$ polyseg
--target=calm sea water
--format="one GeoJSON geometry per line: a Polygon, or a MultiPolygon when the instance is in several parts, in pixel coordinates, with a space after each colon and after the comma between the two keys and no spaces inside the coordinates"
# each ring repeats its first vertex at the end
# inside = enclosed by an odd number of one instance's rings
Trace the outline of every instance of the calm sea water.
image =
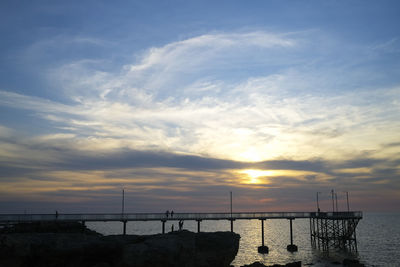
{"type": "MultiPolygon", "coordinates": [[[[312,263],[316,266],[339,266],[333,262],[341,262],[345,258],[354,258],[358,259],[367,266],[400,266],[400,213],[364,213],[364,217],[360,222],[357,228],[358,253],[351,254],[340,252],[325,254],[313,249],[310,244],[309,219],[297,219],[293,221],[294,242],[298,247],[298,252],[291,253],[286,250],[286,246],[290,243],[289,220],[268,220],[264,222],[265,232],[265,243],[269,248],[269,254],[264,255],[257,253],[257,247],[261,245],[261,222],[257,220],[238,220],[234,222],[234,231],[241,235],[239,251],[232,265],[239,266],[259,261],[266,265],[279,264],[284,264],[295,261],[302,261],[303,265],[312,263]]],[[[161,222],[150,222],[127,222],[127,233],[141,235],[161,233],[161,222]]],[[[86,224],[90,228],[105,235],[122,234],[122,222],[94,222],[86,224]]],[[[201,230],[205,232],[230,231],[230,221],[202,221],[201,230]]],[[[184,229],[197,232],[197,223],[193,221],[184,221],[184,229]]],[[[172,222],[166,222],[166,230],[171,230],[172,222]]],[[[178,222],[174,222],[174,228],[178,229],[178,222]]]]}

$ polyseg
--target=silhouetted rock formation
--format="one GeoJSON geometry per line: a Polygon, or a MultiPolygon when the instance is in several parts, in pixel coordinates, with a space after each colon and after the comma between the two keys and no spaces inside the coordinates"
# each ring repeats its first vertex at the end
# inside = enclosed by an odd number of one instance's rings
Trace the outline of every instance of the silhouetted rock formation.
{"type": "Polygon", "coordinates": [[[0,234],[9,233],[83,233],[89,235],[94,235],[101,236],[101,234],[87,228],[84,224],[76,222],[59,222],[56,221],[52,222],[43,222],[25,223],[21,223],[0,229],[0,234]]]}
{"type": "Polygon", "coordinates": [[[344,259],[343,262],[343,266],[354,267],[364,267],[365,265],[361,263],[357,260],[353,259],[344,259]]]}
{"type": "Polygon", "coordinates": [[[300,267],[302,266],[301,261],[296,262],[288,263],[284,265],[276,264],[269,266],[267,266],[259,262],[255,262],[249,265],[245,265],[240,267],[300,267]]]}
{"type": "Polygon", "coordinates": [[[199,267],[213,266],[218,267],[229,266],[237,254],[240,236],[234,233],[228,232],[204,233],[194,233],[186,231],[180,231],[167,234],[161,234],[145,236],[126,235],[102,236],[92,234],[72,233],[0,233],[0,266],[33,266],[69,266],[98,266],[139,267],[145,266],[160,267],[168,267],[181,266],[190,267],[194,266],[199,267]]]}

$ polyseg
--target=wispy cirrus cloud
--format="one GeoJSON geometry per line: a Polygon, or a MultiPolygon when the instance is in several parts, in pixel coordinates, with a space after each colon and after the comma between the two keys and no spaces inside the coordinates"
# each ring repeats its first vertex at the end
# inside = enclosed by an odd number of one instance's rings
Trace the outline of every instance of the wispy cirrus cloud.
{"type": "MultiPolygon", "coordinates": [[[[177,70],[183,70],[188,66],[201,66],[211,58],[226,59],[232,57],[233,51],[238,50],[246,53],[236,57],[244,57],[248,54],[250,54],[250,50],[255,48],[268,49],[291,47],[296,46],[296,41],[288,36],[261,32],[249,32],[251,33],[215,34],[207,34],[168,44],[160,48],[153,48],[146,52],[138,64],[129,65],[130,72],[141,71],[154,67],[159,68],[171,68],[177,70]]],[[[225,65],[221,61],[220,64],[225,65]]]]}
{"type": "MultiPolygon", "coordinates": [[[[265,158],[287,157],[294,158],[326,157],[331,158],[349,157],[362,151],[384,156],[388,150],[380,150],[380,144],[398,141],[396,133],[400,127],[396,117],[399,109],[395,99],[398,89],[394,88],[383,92],[350,93],[332,98],[310,96],[279,98],[275,96],[253,95],[254,101],[250,104],[250,100],[245,96],[229,103],[216,99],[193,101],[183,101],[179,106],[160,103],[150,109],[110,100],[94,101],[69,105],[3,92],[3,102],[10,106],[31,110],[43,119],[53,121],[56,129],[53,139],[62,137],[64,143],[68,138],[88,149],[113,148],[128,147],[134,149],[147,149],[152,148],[244,160],[261,160],[265,158]],[[373,103],[368,103],[369,98],[382,99],[373,103]],[[313,147],[317,142],[320,149],[313,147]],[[230,151],[230,157],[225,153],[230,151]]],[[[52,134],[41,138],[49,139],[52,134]]]]}
{"type": "Polygon", "coordinates": [[[292,48],[297,46],[295,39],[283,34],[274,34],[263,32],[251,32],[247,33],[235,33],[231,34],[219,33],[196,36],[185,40],[170,43],[163,46],[150,48],[135,58],[133,63],[121,66],[112,72],[101,71],[108,68],[99,68],[100,61],[97,65],[93,65],[93,60],[78,60],[65,65],[58,70],[51,71],[49,77],[58,84],[74,94],[88,97],[87,92],[91,92],[90,97],[109,95],[109,98],[122,98],[133,102],[137,105],[146,103],[146,99],[152,99],[164,101],[169,98],[176,98],[180,95],[182,90],[201,79],[208,81],[210,77],[216,80],[220,78],[232,80],[239,72],[243,72],[244,65],[256,67],[267,64],[273,64],[279,57],[292,48]],[[269,58],[257,57],[254,52],[256,48],[259,54],[269,58]],[[236,71],[235,75],[230,74],[229,71],[236,71]],[[81,88],[86,88],[83,93],[81,88]],[[60,85],[60,76],[62,80],[60,85]]]}

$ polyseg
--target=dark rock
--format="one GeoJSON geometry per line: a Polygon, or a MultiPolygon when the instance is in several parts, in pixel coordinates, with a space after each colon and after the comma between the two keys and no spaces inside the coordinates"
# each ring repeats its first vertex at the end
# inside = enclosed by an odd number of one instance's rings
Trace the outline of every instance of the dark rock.
{"type": "Polygon", "coordinates": [[[267,266],[259,262],[255,262],[249,265],[240,266],[243,267],[301,267],[301,261],[299,261],[297,262],[288,263],[284,265],[276,264],[269,266],[267,266]]]}
{"type": "Polygon", "coordinates": [[[258,253],[266,254],[269,253],[269,249],[268,247],[264,245],[265,246],[259,246],[258,249],[258,253]]]}
{"type": "Polygon", "coordinates": [[[343,262],[343,266],[356,267],[364,267],[365,265],[361,263],[357,260],[353,259],[344,259],[343,262]]]}
{"type": "Polygon", "coordinates": [[[104,267],[108,266],[131,267],[151,266],[156,267],[173,267],[183,266],[188,267],[229,266],[237,254],[240,236],[230,232],[204,233],[194,233],[185,231],[145,236],[124,235],[108,236],[90,235],[79,233],[14,233],[0,234],[0,266],[15,266],[19,267],[28,266],[58,266],[62,267],[77,266],[89,266],[104,267]]]}
{"type": "Polygon", "coordinates": [[[267,267],[265,265],[259,262],[255,262],[249,265],[244,265],[240,267],[267,267]]]}
{"type": "Polygon", "coordinates": [[[200,267],[213,266],[229,266],[237,254],[239,242],[239,235],[230,232],[202,233],[197,234],[186,231],[180,231],[162,235],[156,235],[146,239],[141,242],[129,243],[124,249],[123,264],[130,266],[196,266],[200,267]],[[135,261],[135,264],[130,264],[135,261]]]}
{"type": "Polygon", "coordinates": [[[195,242],[196,262],[196,266],[229,266],[234,259],[239,249],[239,245],[240,235],[234,233],[228,232],[218,232],[216,233],[201,233],[195,234],[195,242]]]}
{"type": "Polygon", "coordinates": [[[298,247],[295,245],[291,244],[287,246],[287,250],[290,252],[294,252],[298,251],[298,247]]]}
{"type": "Polygon", "coordinates": [[[5,233],[83,233],[87,235],[94,235],[101,236],[101,234],[87,228],[84,224],[77,222],[65,222],[49,221],[45,221],[47,222],[20,223],[2,228],[0,230],[0,234],[5,233]]]}

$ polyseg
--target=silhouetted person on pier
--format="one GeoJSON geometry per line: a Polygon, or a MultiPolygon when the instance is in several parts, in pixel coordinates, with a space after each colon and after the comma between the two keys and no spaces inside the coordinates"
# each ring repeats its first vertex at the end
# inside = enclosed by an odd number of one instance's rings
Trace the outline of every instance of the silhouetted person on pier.
{"type": "Polygon", "coordinates": [[[173,217],[174,213],[173,209],[171,212],[171,219],[173,217]]]}
{"type": "Polygon", "coordinates": [[[171,227],[171,232],[174,232],[174,224],[172,224],[171,227]]]}
{"type": "Polygon", "coordinates": [[[58,211],[56,210],[55,218],[57,219],[58,217],[58,211]]]}

